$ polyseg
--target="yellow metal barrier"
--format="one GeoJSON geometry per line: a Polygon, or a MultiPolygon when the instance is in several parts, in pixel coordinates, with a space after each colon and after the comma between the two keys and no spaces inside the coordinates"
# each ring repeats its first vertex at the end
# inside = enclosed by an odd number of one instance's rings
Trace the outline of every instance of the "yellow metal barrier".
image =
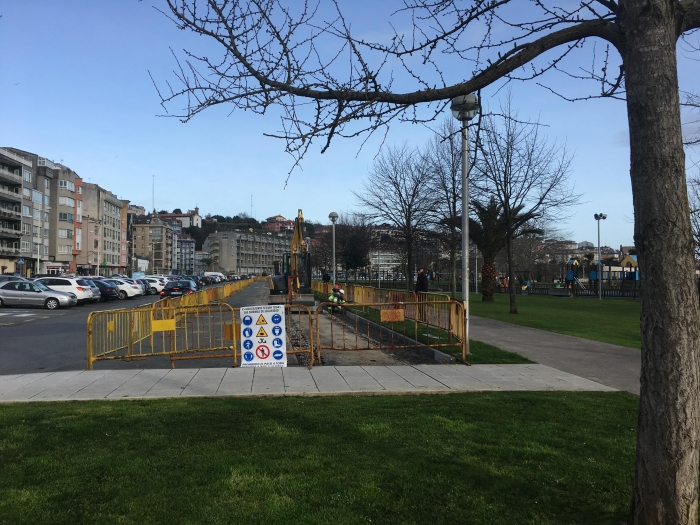
{"type": "Polygon", "coordinates": [[[315,317],[315,345],[318,361],[322,350],[390,350],[429,347],[433,348],[448,347],[460,347],[462,358],[465,363],[468,350],[463,334],[463,304],[456,301],[446,300],[441,301],[436,298],[430,301],[387,301],[360,304],[354,303],[343,303],[341,307],[336,303],[324,302],[317,306],[315,317]]]}
{"type": "MultiPolygon", "coordinates": [[[[269,280],[266,276],[254,279],[232,282],[216,288],[211,288],[176,298],[164,298],[149,305],[133,309],[122,309],[90,313],[87,322],[87,367],[91,371],[94,361],[143,358],[149,356],[170,356],[172,367],[176,360],[202,358],[231,357],[235,367],[237,363],[236,345],[240,335],[240,325],[236,325],[237,310],[223,301],[256,281],[269,280]]],[[[313,364],[313,341],[311,325],[312,314],[307,310],[309,321],[308,349],[301,345],[290,345],[291,353],[309,353],[313,364]]],[[[288,334],[296,332],[290,328],[288,334]]]]}
{"type": "Polygon", "coordinates": [[[234,312],[232,307],[224,302],[207,305],[187,306],[162,306],[155,310],[148,307],[135,309],[93,312],[89,315],[87,336],[88,354],[87,369],[91,370],[95,361],[110,360],[127,360],[153,356],[169,356],[173,367],[175,360],[183,359],[225,357],[235,358],[234,312]]]}

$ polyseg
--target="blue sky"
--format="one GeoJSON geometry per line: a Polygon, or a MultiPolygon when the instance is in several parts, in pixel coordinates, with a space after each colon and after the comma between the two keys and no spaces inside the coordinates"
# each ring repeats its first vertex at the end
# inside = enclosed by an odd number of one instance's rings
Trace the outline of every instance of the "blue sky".
{"type": "MultiPolygon", "coordinates": [[[[307,220],[326,222],[329,211],[346,212],[357,208],[351,191],[360,189],[380,145],[379,138],[371,139],[360,152],[361,140],[337,140],[323,156],[319,147],[313,148],[300,169],[294,171],[285,190],[285,182],[292,163],[282,141],[264,137],[262,133],[280,130],[276,115],[260,116],[214,106],[184,125],[176,119],[159,117],[163,112],[148,73],[149,69],[160,85],[173,78],[174,61],[170,52],[203,45],[200,38],[179,30],[152,6],[164,6],[160,1],[112,0],[0,0],[0,98],[3,107],[0,145],[28,150],[68,165],[87,181],[99,184],[138,205],[152,208],[152,178],[155,174],[155,205],[157,209],[192,208],[197,204],[202,213],[229,215],[250,211],[259,220],[279,213],[291,219],[301,207],[307,220]]],[[[522,118],[538,119],[547,126],[548,138],[565,143],[574,155],[571,180],[583,197],[568,219],[558,226],[574,240],[596,242],[597,231],[593,213],[604,212],[609,216],[601,228],[601,244],[615,246],[632,244],[633,216],[629,176],[629,153],[625,103],[603,99],[570,104],[531,82],[513,84],[513,98],[522,118]]],[[[381,38],[388,33],[385,2],[340,2],[348,17],[367,34],[381,38]]],[[[430,138],[430,131],[420,125],[394,124],[386,142],[422,145],[430,138]]],[[[689,89],[700,84],[700,67],[680,54],[681,87],[689,89]]],[[[492,90],[483,92],[484,103],[493,107],[499,103],[492,90]]],[[[550,86],[569,88],[561,77],[551,77],[550,86]]],[[[458,77],[461,64],[455,63],[452,74],[458,77]]]]}

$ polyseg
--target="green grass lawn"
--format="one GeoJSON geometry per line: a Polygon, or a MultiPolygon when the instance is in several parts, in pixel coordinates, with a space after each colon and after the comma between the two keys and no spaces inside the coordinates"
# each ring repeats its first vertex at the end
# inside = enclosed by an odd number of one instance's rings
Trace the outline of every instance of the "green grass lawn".
{"type": "MultiPolygon", "coordinates": [[[[399,333],[437,349],[460,360],[462,359],[462,347],[457,345],[441,346],[435,345],[436,340],[446,344],[449,335],[446,330],[419,324],[416,332],[416,323],[412,320],[407,320],[402,323],[380,323],[380,317],[378,311],[370,308],[360,308],[349,305],[348,309],[355,314],[391,329],[399,333]],[[428,338],[426,334],[438,336],[438,339],[428,338]]],[[[482,342],[470,340],[470,353],[467,357],[467,362],[471,364],[525,364],[534,362],[518,354],[506,351],[491,345],[482,342]]]]}
{"type": "Polygon", "coordinates": [[[173,400],[13,404],[0,406],[0,524],[83,524],[347,524],[368,523],[391,524],[619,524],[629,510],[633,472],[637,397],[626,393],[564,393],[504,392],[419,396],[230,399],[177,399],[173,400]]]}
{"type": "Polygon", "coordinates": [[[470,314],[478,316],[530,327],[589,339],[634,348],[641,348],[640,317],[640,304],[638,300],[628,299],[604,299],[600,301],[596,299],[583,297],[559,298],[541,295],[517,296],[518,315],[509,314],[509,296],[504,294],[496,294],[494,303],[485,303],[481,301],[481,295],[470,294],[470,314]]]}

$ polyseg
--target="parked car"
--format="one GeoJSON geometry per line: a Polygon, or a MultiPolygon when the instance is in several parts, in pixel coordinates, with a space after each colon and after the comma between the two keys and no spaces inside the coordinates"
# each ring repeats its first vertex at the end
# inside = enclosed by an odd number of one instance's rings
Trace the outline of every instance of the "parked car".
{"type": "Polygon", "coordinates": [[[77,304],[80,305],[93,301],[93,293],[90,285],[85,280],[65,277],[43,277],[35,280],[34,283],[40,283],[53,290],[69,293],[73,293],[77,298],[77,304]]]}
{"type": "Polygon", "coordinates": [[[130,298],[142,295],[142,287],[139,285],[133,283],[129,283],[121,279],[113,278],[107,280],[103,280],[103,282],[108,282],[114,284],[118,289],[118,298],[124,300],[122,299],[130,298]]]}
{"type": "Polygon", "coordinates": [[[92,298],[91,302],[96,303],[101,300],[101,290],[96,285],[93,280],[87,279],[78,279],[78,282],[83,281],[89,286],[91,287],[92,293],[92,298]]]}
{"type": "Polygon", "coordinates": [[[151,295],[155,295],[160,294],[164,287],[166,283],[165,281],[154,277],[149,277],[145,279],[149,286],[147,293],[151,295]]]}
{"type": "Polygon", "coordinates": [[[3,274],[1,275],[0,276],[0,283],[4,282],[13,281],[26,281],[28,280],[20,276],[12,274],[3,274]]]}
{"type": "Polygon", "coordinates": [[[163,289],[160,293],[161,298],[162,297],[180,296],[194,293],[196,290],[196,285],[191,281],[185,280],[183,281],[175,281],[167,283],[163,289]]]}
{"type": "Polygon", "coordinates": [[[141,283],[137,280],[136,280],[129,278],[120,278],[122,279],[117,279],[119,280],[127,283],[128,284],[137,286],[139,291],[138,295],[146,295],[146,287],[141,283]]]}
{"type": "Polygon", "coordinates": [[[99,290],[101,294],[101,299],[104,301],[119,299],[118,294],[119,290],[116,285],[107,280],[97,279],[91,281],[96,285],[99,290]]]}
{"type": "Polygon", "coordinates": [[[77,305],[77,299],[76,295],[70,292],[63,292],[54,290],[47,287],[40,282],[18,281],[11,281],[0,284],[0,306],[44,306],[49,309],[56,309],[59,307],[67,307],[77,305]]]}

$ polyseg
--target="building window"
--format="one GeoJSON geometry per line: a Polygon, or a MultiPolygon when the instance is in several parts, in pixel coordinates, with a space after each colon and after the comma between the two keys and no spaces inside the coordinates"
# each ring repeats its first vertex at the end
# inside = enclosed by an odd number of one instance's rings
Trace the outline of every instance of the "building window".
{"type": "Polygon", "coordinates": [[[94,228],[94,233],[95,235],[99,235],[99,226],[96,225],[94,228]]]}
{"type": "Polygon", "coordinates": [[[33,212],[33,218],[36,220],[41,220],[41,214],[40,210],[36,209],[34,209],[33,212]]]}
{"type": "Polygon", "coordinates": [[[24,252],[30,252],[30,242],[28,241],[21,241],[21,251],[24,252]]]}
{"type": "Polygon", "coordinates": [[[40,227],[38,226],[33,226],[33,232],[32,236],[35,238],[41,237],[40,236],[40,227]]]}
{"type": "Polygon", "coordinates": [[[96,250],[99,246],[99,242],[96,238],[94,241],[94,247],[96,250]]]}
{"type": "Polygon", "coordinates": [[[30,183],[32,182],[32,175],[31,171],[24,169],[23,172],[23,180],[30,183]]]}
{"type": "Polygon", "coordinates": [[[72,253],[72,246],[68,245],[58,245],[58,253],[61,254],[68,254],[72,253]]]}
{"type": "Polygon", "coordinates": [[[62,221],[72,223],[74,222],[74,214],[70,213],[59,213],[59,221],[62,221]]]}
{"type": "Polygon", "coordinates": [[[96,254],[93,254],[93,262],[96,263],[98,262],[98,254],[94,253],[96,254]]]}
{"type": "Polygon", "coordinates": [[[73,192],[75,190],[75,186],[74,183],[68,180],[59,180],[59,188],[62,189],[66,189],[73,192]]]}
{"type": "Polygon", "coordinates": [[[31,199],[31,192],[32,190],[28,188],[22,188],[22,193],[24,198],[31,199]]]}
{"type": "Polygon", "coordinates": [[[50,203],[49,197],[48,195],[44,195],[44,205],[48,206],[50,203]]]}
{"type": "Polygon", "coordinates": [[[48,178],[44,178],[44,185],[45,189],[49,189],[49,180],[48,178]]]}
{"type": "Polygon", "coordinates": [[[75,202],[73,198],[67,197],[59,197],[59,205],[70,206],[68,207],[73,207],[75,206],[75,202]]]}
{"type": "Polygon", "coordinates": [[[58,236],[59,238],[68,239],[72,239],[73,237],[73,231],[69,229],[58,229],[58,236]]]}
{"type": "Polygon", "coordinates": [[[82,194],[82,186],[78,186],[77,191],[78,194],[82,194]]]}
{"type": "Polygon", "coordinates": [[[43,196],[39,191],[33,190],[32,193],[32,200],[34,203],[41,204],[43,203],[43,196]]]}
{"type": "Polygon", "coordinates": [[[22,225],[22,234],[25,235],[30,235],[32,230],[32,226],[30,224],[24,223],[22,225]]]}

